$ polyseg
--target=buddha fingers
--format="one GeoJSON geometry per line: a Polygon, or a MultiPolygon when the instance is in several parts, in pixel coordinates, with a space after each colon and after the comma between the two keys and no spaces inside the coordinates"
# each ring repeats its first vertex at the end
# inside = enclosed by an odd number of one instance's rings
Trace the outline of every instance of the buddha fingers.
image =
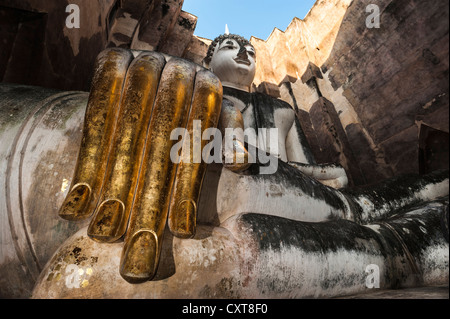
{"type": "Polygon", "coordinates": [[[82,140],[75,170],[69,192],[60,209],[59,214],[62,218],[70,220],[78,220],[87,218],[94,212],[102,186],[113,134],[121,97],[123,84],[128,66],[132,60],[133,56],[129,51],[117,48],[111,48],[101,52],[97,58],[94,76],[85,115],[82,140]]]}
{"type": "Polygon", "coordinates": [[[201,135],[204,130],[210,128],[216,128],[218,123],[222,102],[222,87],[220,81],[214,74],[206,70],[197,73],[195,83],[194,95],[186,131],[189,137],[189,161],[182,161],[178,164],[174,187],[169,210],[169,228],[174,235],[181,238],[191,238],[195,235],[196,225],[197,206],[201,188],[207,164],[201,159],[202,151],[208,140],[203,140],[201,135]]]}
{"type": "Polygon", "coordinates": [[[182,127],[186,127],[187,117],[192,97],[196,67],[194,64],[177,58],[172,58],[166,65],[162,73],[145,147],[140,175],[138,181],[129,224],[121,257],[120,272],[121,276],[129,282],[136,283],[146,281],[152,278],[155,274],[159,259],[163,234],[166,223],[173,181],[175,177],[176,165],[170,158],[170,151],[175,142],[170,138],[172,130],[182,127]]]}
{"type": "Polygon", "coordinates": [[[150,120],[160,78],[165,62],[164,56],[154,52],[142,52],[131,64],[127,73],[118,119],[107,168],[105,180],[98,206],[95,212],[88,229],[88,235],[95,240],[106,242],[114,242],[125,234],[133,200],[146,139],[148,126],[150,120]]]}

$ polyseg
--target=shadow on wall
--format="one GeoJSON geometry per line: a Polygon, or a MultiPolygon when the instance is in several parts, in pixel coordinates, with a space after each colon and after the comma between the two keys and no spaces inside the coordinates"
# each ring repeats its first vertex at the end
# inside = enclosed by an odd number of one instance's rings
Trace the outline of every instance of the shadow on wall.
{"type": "Polygon", "coordinates": [[[107,6],[113,1],[107,0],[95,2],[71,1],[71,3],[79,3],[79,28],[69,28],[66,24],[66,19],[71,13],[66,11],[69,1],[56,1],[58,2],[20,0],[14,1],[0,0],[0,13],[1,19],[0,38],[5,39],[0,45],[0,78],[2,82],[6,82],[39,86],[64,90],[79,90],[88,91],[90,87],[90,81],[96,56],[106,45],[106,18],[107,6]]]}
{"type": "MultiPolygon", "coordinates": [[[[310,61],[297,79],[287,72],[284,80],[277,84],[279,95],[296,109],[318,162],[337,162],[344,166],[351,178],[353,185],[371,184],[399,174],[424,172],[430,169],[448,168],[448,147],[444,147],[448,142],[449,107],[448,100],[449,89],[448,72],[448,3],[401,0],[383,0],[376,2],[380,13],[378,26],[370,16],[374,12],[366,9],[374,1],[366,0],[353,0],[346,9],[342,21],[333,28],[328,28],[329,36],[322,36],[323,41],[317,46],[326,58],[321,65],[319,59],[313,59],[311,54],[307,55],[296,54],[296,66],[310,61]],[[419,135],[428,136],[430,130],[422,131],[426,126],[433,129],[432,137],[419,139],[419,135]],[[436,152],[437,145],[442,145],[436,152]]],[[[269,83],[261,83],[256,89],[274,96],[278,94],[274,85],[269,83]]],[[[312,10],[332,10],[332,5],[327,7],[326,3],[336,3],[340,1],[318,1],[312,10]]],[[[310,18],[305,25],[313,26],[316,22],[310,18]]],[[[300,38],[298,34],[292,33],[294,37],[300,38]]],[[[283,36],[288,37],[288,29],[283,36]]]]}
{"type": "Polygon", "coordinates": [[[154,50],[176,56],[200,63],[207,51],[208,40],[195,37],[193,33],[196,26],[197,17],[181,10],[184,0],[107,0],[91,1],[73,0],[55,1],[33,0],[0,0],[0,38],[4,40],[0,42],[0,81],[21,84],[33,85],[68,91],[76,90],[89,91],[95,59],[100,52],[107,47],[120,47],[143,50],[154,50]],[[68,7],[69,3],[76,6],[76,10],[72,7],[68,7]]]}
{"type": "MultiPolygon", "coordinates": [[[[435,135],[434,143],[446,145],[448,140],[449,111],[448,96],[449,92],[448,69],[448,30],[449,6],[448,2],[430,2],[403,0],[383,0],[377,2],[380,14],[379,27],[369,28],[367,19],[370,14],[364,13],[372,1],[368,0],[354,1],[347,11],[329,58],[322,66],[322,70],[327,76],[334,90],[340,89],[356,114],[359,121],[353,125],[344,127],[354,154],[364,175],[369,177],[369,181],[376,181],[379,177],[409,173],[419,173],[419,132],[423,124],[441,132],[435,135]],[[362,141],[361,136],[365,136],[366,142],[362,141]],[[374,154],[367,158],[368,153],[374,154]]],[[[448,158],[448,149],[444,147],[439,155],[435,152],[429,166],[435,169],[448,168],[448,162],[442,159],[448,158]]]]}

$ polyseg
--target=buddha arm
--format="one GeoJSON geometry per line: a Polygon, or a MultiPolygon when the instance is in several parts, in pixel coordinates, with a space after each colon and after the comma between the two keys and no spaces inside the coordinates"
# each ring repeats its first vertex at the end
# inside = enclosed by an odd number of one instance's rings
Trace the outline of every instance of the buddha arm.
{"type": "Polygon", "coordinates": [[[313,165],[294,162],[291,161],[287,163],[296,168],[305,174],[314,178],[323,184],[337,189],[346,187],[348,184],[348,178],[345,171],[343,167],[337,164],[317,164],[313,165]]]}
{"type": "Polygon", "coordinates": [[[337,164],[316,164],[307,140],[304,134],[298,119],[296,117],[286,139],[286,151],[288,159],[288,163],[305,174],[317,180],[323,184],[337,189],[345,187],[348,185],[348,177],[343,167],[337,164]]]}
{"type": "Polygon", "coordinates": [[[223,163],[225,168],[237,173],[246,170],[252,163],[251,157],[244,145],[244,123],[242,114],[235,106],[232,102],[226,99],[223,99],[220,121],[219,122],[219,127],[224,138],[222,146],[223,146],[223,163]]]}
{"type": "Polygon", "coordinates": [[[316,164],[315,160],[310,147],[307,139],[304,133],[299,121],[294,114],[294,119],[291,127],[287,135],[286,140],[286,152],[288,161],[304,163],[305,164],[316,164]]]}

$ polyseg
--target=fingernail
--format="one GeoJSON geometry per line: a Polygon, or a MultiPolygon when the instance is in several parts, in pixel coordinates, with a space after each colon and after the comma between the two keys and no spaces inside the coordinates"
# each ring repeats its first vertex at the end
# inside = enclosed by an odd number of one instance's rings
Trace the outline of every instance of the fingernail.
{"type": "Polygon", "coordinates": [[[59,216],[65,219],[70,220],[78,220],[86,218],[92,214],[87,210],[89,203],[91,192],[91,188],[89,185],[82,183],[84,184],[76,184],[70,191],[66,197],[61,207],[59,212],[59,216]]]}
{"type": "Polygon", "coordinates": [[[120,273],[125,280],[131,283],[141,283],[149,280],[153,278],[156,272],[156,269],[158,258],[157,254],[158,250],[158,241],[155,233],[150,230],[140,230],[135,233],[125,245],[121,260],[120,273]]]}
{"type": "Polygon", "coordinates": [[[119,232],[123,217],[125,209],[125,207],[122,201],[115,199],[109,199],[102,202],[97,209],[93,218],[88,228],[88,236],[97,241],[104,242],[113,242],[119,239],[123,234],[119,232]]]}

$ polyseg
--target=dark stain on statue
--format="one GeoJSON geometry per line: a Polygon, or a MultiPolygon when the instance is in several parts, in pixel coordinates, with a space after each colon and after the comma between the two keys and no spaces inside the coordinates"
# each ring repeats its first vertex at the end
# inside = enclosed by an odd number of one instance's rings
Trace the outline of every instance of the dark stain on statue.
{"type": "MultiPolygon", "coordinates": [[[[398,212],[396,216],[375,224],[369,228],[347,220],[336,220],[323,223],[300,222],[273,216],[249,213],[241,216],[239,222],[243,229],[249,229],[260,252],[265,252],[271,254],[279,254],[281,250],[293,248],[299,251],[299,257],[310,254],[326,258],[332,254],[340,251],[353,252],[364,258],[379,260],[384,260],[384,267],[385,288],[396,289],[414,281],[415,286],[423,283],[423,274],[434,272],[445,272],[440,262],[424,264],[421,260],[429,253],[429,247],[439,247],[448,245],[442,220],[448,209],[448,196],[440,200],[411,207],[409,211],[398,212]]],[[[335,274],[319,284],[325,289],[330,289],[336,286],[351,287],[357,284],[363,284],[367,275],[364,268],[360,272],[350,276],[346,274],[335,274]]],[[[277,283],[271,281],[267,282],[261,279],[261,287],[269,287],[273,290],[277,288],[277,283]]],[[[300,280],[292,285],[302,284],[300,280]]],[[[289,277],[289,272],[284,275],[289,277]]]]}
{"type": "Polygon", "coordinates": [[[440,183],[448,177],[449,170],[438,170],[426,175],[422,175],[420,179],[417,179],[417,175],[413,174],[407,174],[395,177],[373,186],[343,189],[342,192],[346,197],[353,208],[359,206],[354,199],[363,196],[368,198],[374,205],[374,213],[379,211],[386,210],[386,205],[389,205],[389,212],[381,216],[374,214],[369,214],[366,220],[363,217],[361,208],[355,210],[355,221],[362,224],[366,224],[391,217],[399,213],[408,211],[414,206],[420,203],[420,198],[414,198],[414,194],[424,189],[430,185],[440,183]],[[405,207],[404,202],[397,200],[400,198],[411,198],[411,203],[405,207]]]}
{"type": "MultiPolygon", "coordinates": [[[[45,115],[42,121],[43,126],[51,130],[56,130],[66,131],[66,125],[67,121],[73,119],[74,113],[84,114],[89,94],[87,92],[79,93],[73,93],[56,100],[52,103],[53,105],[45,115]],[[79,110],[82,109],[82,112],[79,110]]],[[[78,133],[76,132],[70,131],[69,133],[78,133]]]]}
{"type": "Polygon", "coordinates": [[[169,5],[164,3],[164,4],[161,5],[162,9],[162,15],[163,17],[167,15],[169,11],[170,7],[169,5]]]}
{"type": "Polygon", "coordinates": [[[184,28],[188,30],[194,30],[195,28],[196,22],[192,22],[188,19],[184,18],[180,16],[178,20],[178,24],[184,28]]]}
{"type": "MultiPolygon", "coordinates": [[[[239,173],[242,175],[249,175],[256,179],[272,185],[279,185],[287,189],[298,189],[302,194],[313,197],[316,200],[323,200],[332,208],[330,214],[335,215],[346,210],[344,203],[336,193],[325,190],[322,184],[298,170],[293,170],[290,165],[271,155],[266,153],[266,158],[270,158],[269,162],[264,164],[260,161],[259,157],[262,151],[249,144],[245,143],[245,146],[251,155],[256,159],[256,163],[252,164],[246,171],[239,173]],[[277,170],[276,174],[260,174],[260,168],[266,166],[270,165],[275,161],[277,161],[277,170]]],[[[266,196],[271,195],[267,193],[266,196]]]]}
{"type": "Polygon", "coordinates": [[[70,256],[74,258],[74,264],[79,265],[84,261],[88,260],[88,258],[86,256],[82,255],[81,254],[82,249],[79,247],[75,247],[69,254],[70,256]]]}
{"type": "Polygon", "coordinates": [[[213,288],[209,285],[205,285],[201,290],[199,295],[203,298],[211,299],[212,298],[217,298],[217,296],[228,298],[235,298],[239,299],[241,297],[238,291],[239,287],[241,287],[240,281],[234,278],[230,278],[224,277],[213,288]]]}
{"type": "Polygon", "coordinates": [[[5,100],[12,101],[16,101],[13,103],[2,103],[2,111],[0,114],[0,133],[12,126],[22,124],[26,117],[28,116],[31,109],[28,101],[33,100],[43,100],[54,94],[59,92],[55,90],[46,88],[40,88],[37,91],[35,87],[11,85],[3,83],[0,89],[0,100],[5,101],[5,100]]]}
{"type": "Polygon", "coordinates": [[[449,203],[446,203],[446,205],[445,209],[441,214],[441,227],[445,240],[446,238],[447,244],[449,241],[449,203]]]}
{"type": "Polygon", "coordinates": [[[346,288],[350,288],[359,285],[364,282],[366,277],[367,277],[367,273],[364,272],[364,269],[362,269],[361,273],[357,274],[358,273],[353,273],[349,275],[348,273],[342,273],[336,276],[327,278],[327,279],[321,282],[321,287],[326,290],[327,289],[332,289],[336,287],[338,287],[341,289],[346,288]]]}
{"type": "Polygon", "coordinates": [[[341,249],[348,250],[361,250],[363,251],[374,250],[373,247],[377,247],[384,246],[377,234],[372,230],[368,228],[363,228],[359,225],[353,222],[345,220],[337,220],[324,223],[313,223],[295,222],[289,219],[273,216],[258,214],[246,214],[240,217],[244,226],[251,229],[259,245],[259,250],[264,251],[270,250],[279,251],[283,247],[295,247],[300,248],[306,252],[316,253],[335,252],[341,249]],[[363,245],[356,247],[354,242],[362,242],[374,242],[378,245],[363,245]]]}

